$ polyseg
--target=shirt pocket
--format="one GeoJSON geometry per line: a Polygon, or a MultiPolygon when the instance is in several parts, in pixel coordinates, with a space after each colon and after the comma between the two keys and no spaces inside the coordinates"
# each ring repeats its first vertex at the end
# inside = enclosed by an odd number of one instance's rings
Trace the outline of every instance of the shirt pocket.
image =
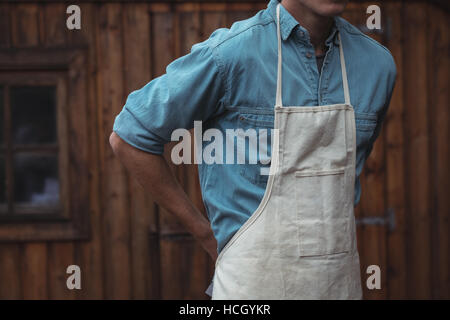
{"type": "Polygon", "coordinates": [[[253,184],[259,186],[264,187],[267,183],[270,164],[272,131],[274,119],[273,110],[251,108],[238,108],[237,130],[236,131],[237,143],[236,147],[238,158],[241,157],[241,162],[238,161],[240,175],[253,184]]]}
{"type": "Polygon", "coordinates": [[[373,135],[377,124],[377,113],[355,113],[356,133],[356,141],[358,149],[364,149],[368,146],[373,135]]]}

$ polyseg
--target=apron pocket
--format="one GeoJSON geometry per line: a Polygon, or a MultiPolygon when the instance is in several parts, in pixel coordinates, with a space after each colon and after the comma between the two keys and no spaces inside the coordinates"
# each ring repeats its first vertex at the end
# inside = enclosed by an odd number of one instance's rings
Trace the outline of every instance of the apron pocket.
{"type": "Polygon", "coordinates": [[[348,210],[349,206],[346,205],[345,186],[345,171],[342,167],[341,169],[335,169],[315,171],[298,171],[295,173],[296,179],[296,197],[298,229],[299,256],[303,257],[328,255],[348,252],[350,248],[350,236],[348,230],[349,215],[348,210]]]}

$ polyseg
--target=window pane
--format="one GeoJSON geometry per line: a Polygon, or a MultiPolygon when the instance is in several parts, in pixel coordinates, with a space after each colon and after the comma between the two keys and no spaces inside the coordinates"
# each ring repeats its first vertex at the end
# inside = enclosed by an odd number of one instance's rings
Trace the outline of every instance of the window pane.
{"type": "Polygon", "coordinates": [[[23,87],[11,87],[11,94],[12,132],[14,144],[34,144],[55,143],[57,139],[56,136],[56,118],[55,95],[55,87],[39,87],[25,86],[23,87]]]}
{"type": "Polygon", "coordinates": [[[4,102],[4,98],[3,87],[0,86],[0,145],[3,145],[4,143],[4,130],[5,126],[4,121],[4,105],[3,107],[4,102]]]}
{"type": "Polygon", "coordinates": [[[59,204],[59,191],[58,168],[57,155],[40,155],[18,154],[14,156],[14,201],[17,203],[25,203],[40,206],[55,206],[59,204]]]}

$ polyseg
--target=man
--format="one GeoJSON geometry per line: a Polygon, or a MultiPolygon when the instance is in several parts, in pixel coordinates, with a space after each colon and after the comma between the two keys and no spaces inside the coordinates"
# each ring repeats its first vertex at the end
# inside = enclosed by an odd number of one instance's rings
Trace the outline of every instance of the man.
{"type": "MultiPolygon", "coordinates": [[[[176,216],[216,261],[213,295],[215,299],[246,299],[361,298],[361,290],[353,208],[359,202],[361,190],[358,177],[378,135],[389,104],[396,76],[395,64],[389,51],[338,16],[344,11],[347,0],[281,0],[271,0],[267,8],[248,20],[237,22],[229,29],[217,29],[209,39],[192,47],[191,53],[176,60],[167,67],[167,73],[130,94],[122,111],[117,117],[110,140],[114,151],[128,170],[152,195],[157,203],[176,216]],[[260,132],[274,129],[268,149],[271,154],[270,175],[263,174],[263,156],[259,156],[259,163],[249,163],[255,146],[245,144],[245,150],[237,150],[238,156],[244,154],[245,163],[202,162],[199,166],[201,190],[209,221],[194,206],[170,172],[168,165],[161,155],[174,130],[180,128],[192,128],[195,120],[202,121],[203,129],[213,128],[224,134],[231,129],[256,129],[260,135],[259,145],[266,137],[260,132]]],[[[231,151],[224,146],[224,158],[231,151]]],[[[226,144],[231,139],[227,136],[221,143],[226,144]]]]}

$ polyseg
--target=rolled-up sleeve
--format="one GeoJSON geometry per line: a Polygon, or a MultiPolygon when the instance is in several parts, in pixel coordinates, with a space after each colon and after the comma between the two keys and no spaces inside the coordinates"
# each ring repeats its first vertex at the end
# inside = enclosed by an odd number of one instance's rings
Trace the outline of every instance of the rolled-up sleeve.
{"type": "Polygon", "coordinates": [[[167,66],[165,74],[152,80],[142,88],[130,93],[122,110],[117,116],[114,123],[113,131],[129,144],[144,151],[156,154],[163,154],[164,144],[170,141],[172,132],[179,128],[191,129],[195,120],[204,121],[221,111],[226,94],[226,88],[224,84],[222,70],[216,49],[208,45],[208,40],[193,46],[190,53],[174,61],[167,66]]]}

